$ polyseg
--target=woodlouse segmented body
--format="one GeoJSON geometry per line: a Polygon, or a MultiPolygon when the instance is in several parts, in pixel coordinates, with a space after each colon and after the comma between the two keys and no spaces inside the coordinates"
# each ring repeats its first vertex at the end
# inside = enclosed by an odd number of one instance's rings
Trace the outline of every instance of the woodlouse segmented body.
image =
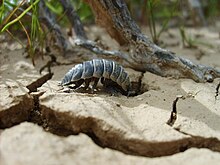
{"type": "Polygon", "coordinates": [[[92,88],[96,88],[98,82],[101,77],[101,81],[105,86],[105,82],[109,81],[109,80],[114,82],[118,84],[124,91],[125,92],[129,92],[130,84],[130,79],[128,75],[125,71],[123,67],[115,62],[103,59],[92,59],[94,60],[83,62],[82,64],[78,64],[66,73],[61,83],[61,85],[66,85],[75,84],[74,88],[78,88],[79,87],[85,82],[85,89],[89,87],[89,82],[94,81],[92,88]]]}

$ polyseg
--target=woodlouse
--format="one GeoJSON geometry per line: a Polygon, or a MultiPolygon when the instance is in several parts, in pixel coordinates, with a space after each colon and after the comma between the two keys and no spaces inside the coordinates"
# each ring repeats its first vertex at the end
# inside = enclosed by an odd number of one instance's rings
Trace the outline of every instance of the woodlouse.
{"type": "Polygon", "coordinates": [[[74,87],[75,89],[79,87],[85,82],[85,87],[83,88],[87,89],[89,86],[90,82],[94,82],[92,86],[93,91],[96,87],[98,83],[99,79],[101,79],[101,83],[105,86],[106,84],[110,85],[117,84],[118,87],[122,89],[122,93],[128,94],[128,93],[130,89],[130,79],[128,75],[122,66],[113,61],[102,59],[94,59],[90,61],[86,61],[80,64],[75,65],[73,68],[68,71],[64,77],[61,82],[61,85],[68,85],[72,84],[76,85],[74,87]]]}

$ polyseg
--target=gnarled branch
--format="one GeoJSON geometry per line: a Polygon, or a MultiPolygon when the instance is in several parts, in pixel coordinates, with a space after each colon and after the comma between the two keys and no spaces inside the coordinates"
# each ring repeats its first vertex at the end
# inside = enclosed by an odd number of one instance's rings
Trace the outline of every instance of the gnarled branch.
{"type": "MultiPolygon", "coordinates": [[[[85,0],[91,7],[96,17],[96,22],[106,29],[109,34],[113,38],[121,45],[125,45],[130,48],[130,51],[128,52],[130,60],[126,59],[124,60],[129,61],[130,67],[136,70],[145,71],[149,71],[158,75],[162,76],[183,77],[192,79],[198,82],[204,82],[208,81],[210,82],[214,80],[214,78],[220,77],[220,70],[218,69],[197,64],[195,64],[189,60],[182,58],[177,56],[169,50],[163,49],[151,42],[149,38],[143,34],[138,26],[132,19],[125,3],[123,0],[85,0]]],[[[124,58],[125,56],[121,57],[124,58]]]]}

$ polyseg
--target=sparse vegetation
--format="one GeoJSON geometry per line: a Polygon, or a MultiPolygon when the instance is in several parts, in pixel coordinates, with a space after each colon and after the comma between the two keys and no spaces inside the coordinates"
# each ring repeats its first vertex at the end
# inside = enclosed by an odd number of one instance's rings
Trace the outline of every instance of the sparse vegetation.
{"type": "MultiPolygon", "coordinates": [[[[27,48],[27,53],[31,58],[34,65],[34,57],[36,54],[36,52],[43,52],[44,48],[46,48],[47,36],[53,31],[53,27],[45,29],[43,25],[42,20],[40,20],[39,13],[38,5],[40,0],[21,1],[13,0],[15,1],[3,0],[0,7],[0,30],[1,34],[0,35],[6,32],[16,41],[18,41],[22,46],[27,48]],[[20,34],[25,34],[23,39],[20,34]],[[17,31],[22,32],[17,34],[17,31]]],[[[181,5],[182,1],[177,0],[171,1],[151,0],[147,0],[137,1],[133,0],[127,2],[129,8],[132,16],[135,20],[139,21],[139,24],[145,24],[145,26],[149,26],[151,37],[153,42],[158,45],[162,43],[160,38],[162,34],[174,26],[175,27],[179,28],[181,36],[180,40],[183,46],[189,48],[197,48],[198,45],[202,45],[206,46],[211,47],[212,45],[202,41],[196,39],[189,35],[185,27],[187,24],[188,19],[184,18],[184,9],[181,5]]],[[[62,28],[69,27],[69,22],[65,15],[65,12],[60,2],[61,1],[50,0],[52,1],[44,1],[47,7],[55,16],[56,21],[62,28]]],[[[89,6],[81,0],[73,1],[70,2],[73,4],[76,11],[79,15],[83,23],[86,24],[94,23],[94,17],[89,6]]],[[[220,11],[218,10],[219,2],[215,0],[211,2],[204,5],[204,11],[206,18],[208,21],[213,19],[220,15],[220,11]]]]}
{"type": "MultiPolygon", "coordinates": [[[[24,33],[28,42],[27,43],[28,51],[32,58],[34,56],[36,47],[44,47],[44,41],[46,33],[42,29],[38,15],[38,4],[40,0],[20,1],[16,0],[12,1],[7,0],[3,0],[0,7],[0,29],[1,33],[6,32],[10,34],[13,38],[23,45],[25,45],[23,41],[19,38],[13,30],[18,29],[24,33]],[[28,16],[29,20],[25,20],[28,16]]],[[[175,21],[175,17],[182,17],[182,13],[180,4],[179,0],[170,1],[166,1],[156,0],[157,1],[150,0],[136,1],[132,0],[127,2],[132,15],[138,21],[142,21],[138,24],[145,24],[149,26],[152,39],[155,44],[160,44],[160,37],[163,32],[170,28],[169,21],[175,21]]],[[[52,0],[50,1],[45,1],[47,6],[56,16],[56,18],[61,26],[64,27],[68,25],[68,21],[64,15],[65,14],[61,5],[58,1],[52,0]]],[[[94,21],[91,10],[88,5],[80,0],[74,1],[72,0],[77,12],[84,23],[90,23],[94,21]]],[[[219,3],[218,0],[213,0],[206,5],[204,9],[207,19],[211,19],[219,16],[219,12],[218,7],[219,3]]],[[[184,26],[184,22],[182,22],[178,25],[180,30],[182,43],[190,47],[195,47],[196,41],[185,34],[184,26]]]]}

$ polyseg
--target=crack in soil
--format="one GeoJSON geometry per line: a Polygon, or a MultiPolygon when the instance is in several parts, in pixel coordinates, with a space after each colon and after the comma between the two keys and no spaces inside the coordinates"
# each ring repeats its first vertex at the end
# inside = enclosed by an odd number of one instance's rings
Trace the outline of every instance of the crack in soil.
{"type": "MultiPolygon", "coordinates": [[[[177,129],[176,130],[180,133],[191,136],[189,137],[177,140],[164,142],[156,142],[137,139],[126,139],[125,133],[113,128],[104,121],[91,117],[87,117],[71,116],[67,113],[57,112],[42,105],[40,105],[39,98],[44,92],[33,93],[37,88],[41,86],[49,80],[53,76],[48,74],[35,81],[26,87],[30,90],[30,94],[32,97],[34,103],[30,109],[29,107],[28,118],[23,118],[20,122],[28,121],[34,123],[35,123],[44,128],[44,130],[60,136],[76,135],[80,133],[84,133],[88,135],[94,142],[94,143],[103,148],[106,147],[120,151],[127,154],[142,156],[153,157],[166,156],[175,154],[186,150],[193,147],[198,148],[206,148],[215,151],[220,152],[220,140],[216,138],[208,138],[197,136],[192,135],[188,133],[183,132],[177,129]],[[101,127],[104,125],[109,128],[108,133],[101,127]]],[[[7,118],[14,115],[14,111],[10,111],[6,110],[8,112],[0,115],[3,118],[7,118]]],[[[7,128],[20,123],[10,123],[6,124],[7,128]]],[[[23,106],[23,104],[19,105],[17,106],[23,106]]],[[[23,107],[17,107],[18,109],[23,107]]],[[[9,120],[4,122],[10,122],[9,120]]],[[[0,128],[6,128],[5,126],[0,128]]]]}
{"type": "MultiPolygon", "coordinates": [[[[200,136],[196,136],[186,132],[182,131],[178,128],[173,128],[180,133],[182,133],[182,134],[190,136],[192,140],[196,142],[195,145],[196,148],[207,148],[213,151],[220,152],[220,140],[217,140],[219,139],[213,137],[207,138],[202,137],[200,136]]],[[[186,145],[185,149],[186,148],[185,150],[188,149],[186,145]]]]}
{"type": "Polygon", "coordinates": [[[220,141],[216,138],[211,138],[213,137],[208,138],[197,136],[192,135],[189,137],[177,140],[170,141],[164,142],[156,142],[137,139],[127,139],[124,135],[125,133],[113,128],[102,120],[97,119],[92,117],[71,116],[67,113],[63,112],[57,112],[42,105],[42,111],[43,115],[46,119],[49,127],[49,131],[55,134],[62,135],[61,130],[65,130],[63,136],[69,135],[83,133],[87,134],[96,144],[103,148],[107,147],[113,149],[120,151],[127,154],[140,156],[155,157],[172,155],[186,150],[193,147],[198,148],[206,148],[215,151],[220,152],[220,141]],[[101,129],[104,124],[108,131],[101,129]],[[67,131],[70,134],[66,134],[67,131]]]}
{"type": "Polygon", "coordinates": [[[44,120],[40,111],[39,101],[39,97],[43,95],[45,93],[43,92],[40,92],[36,93],[31,93],[32,97],[33,95],[34,107],[31,109],[30,114],[27,121],[30,122],[37,124],[40,126],[43,126],[41,127],[46,128],[47,126],[46,121],[44,120]]]}

